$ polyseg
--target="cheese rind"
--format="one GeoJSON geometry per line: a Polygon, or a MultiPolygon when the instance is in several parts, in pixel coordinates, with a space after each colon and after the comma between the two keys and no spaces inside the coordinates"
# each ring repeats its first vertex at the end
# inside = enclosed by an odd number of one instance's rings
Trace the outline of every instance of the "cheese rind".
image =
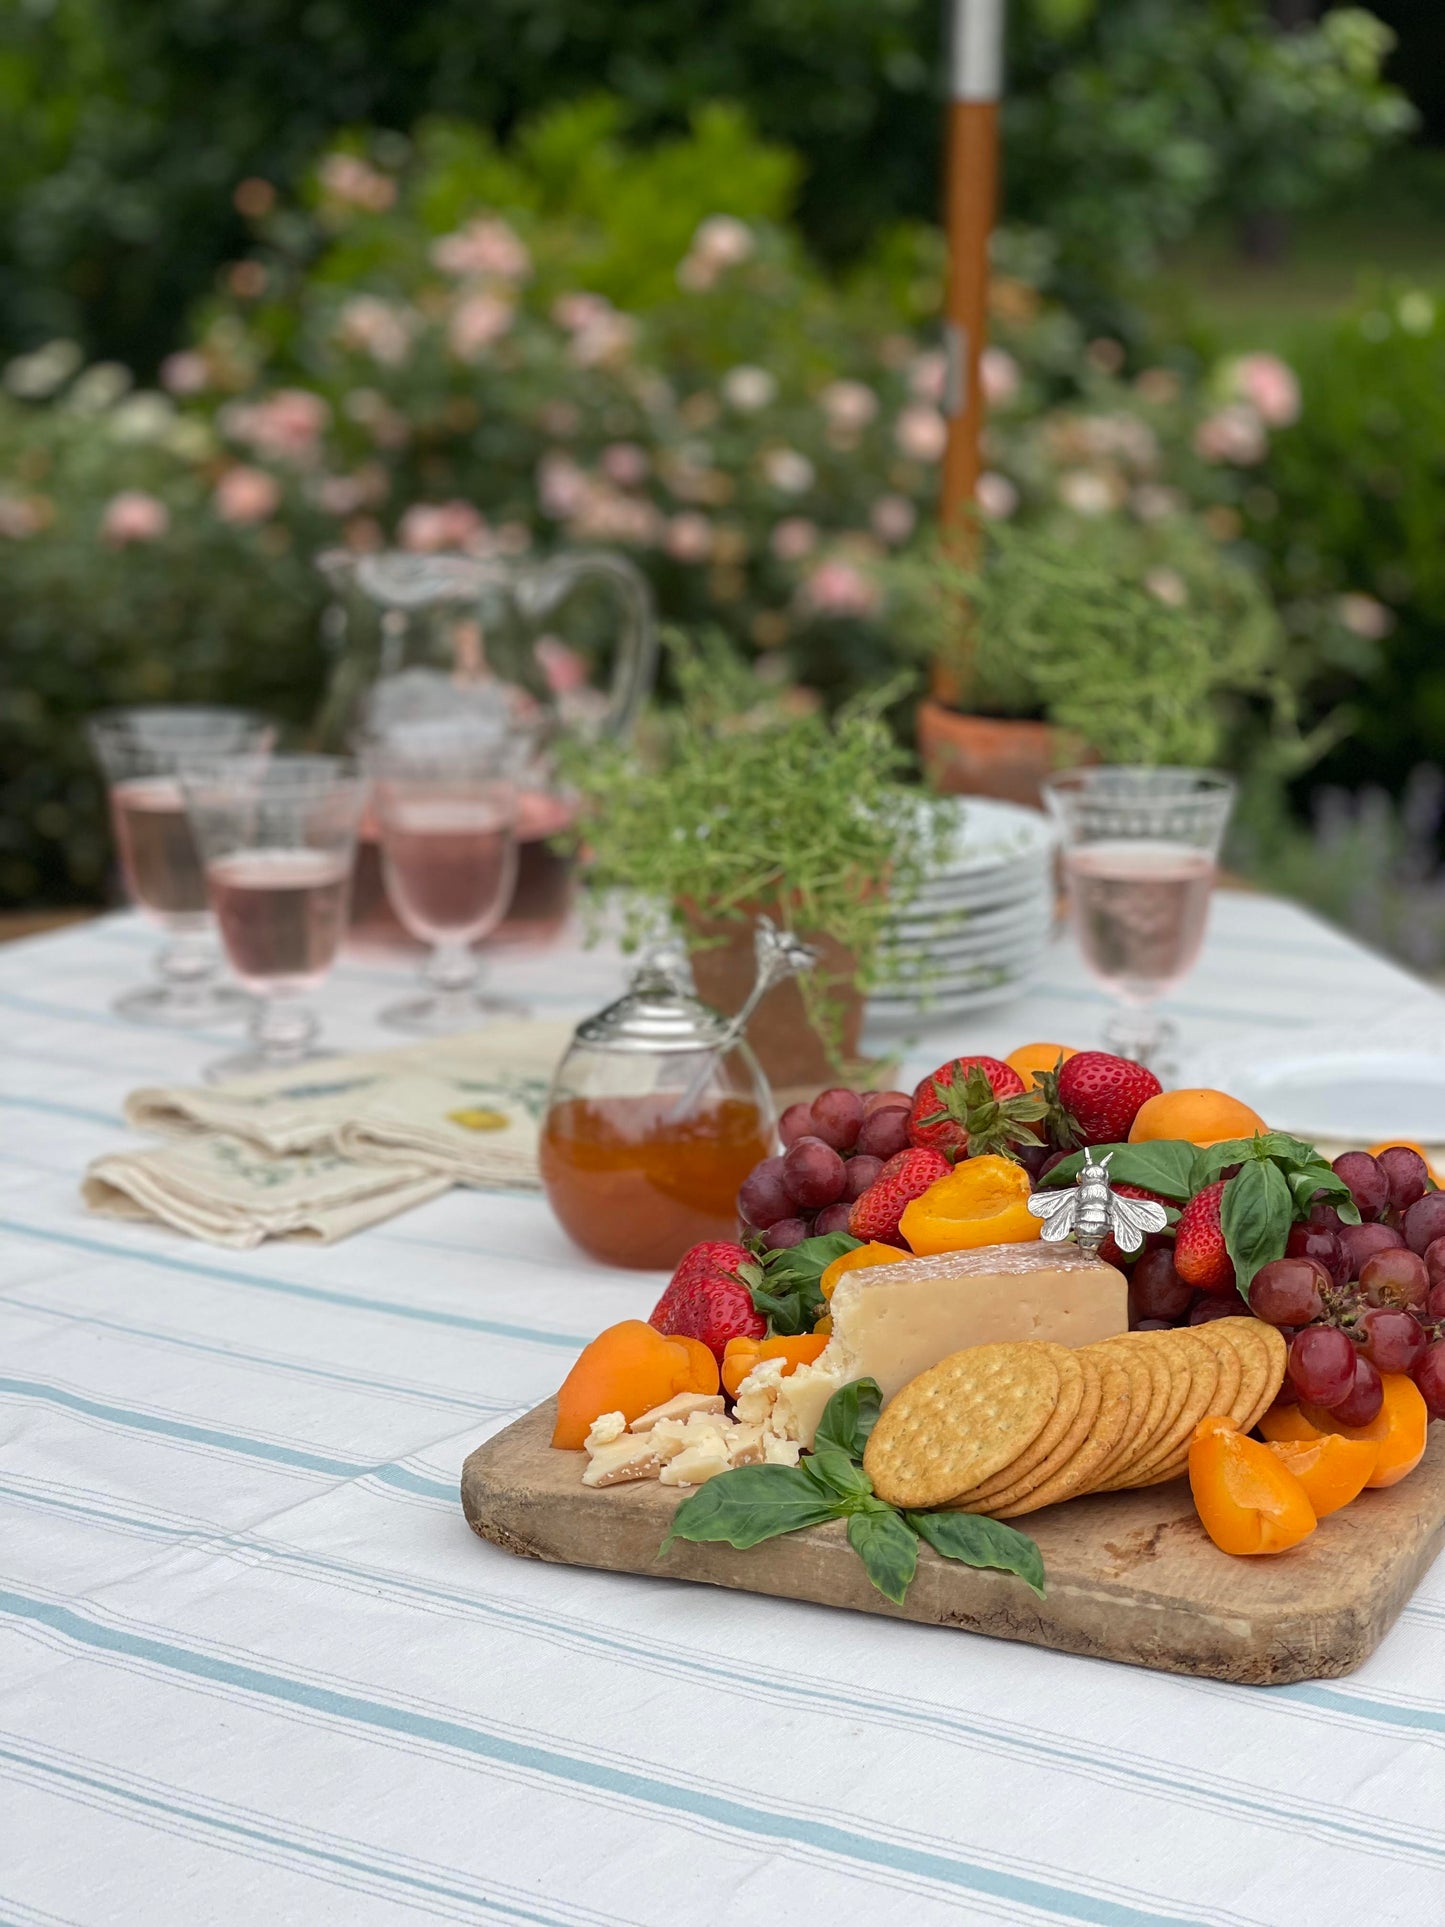
{"type": "Polygon", "coordinates": [[[1077,1247],[1030,1243],[964,1250],[849,1271],[839,1280],[829,1306],[833,1327],[828,1345],[813,1366],[802,1366],[777,1386],[772,1428],[809,1445],[829,1398],[841,1386],[863,1376],[876,1379],[886,1401],[921,1372],[970,1345],[1038,1338],[1077,1348],[1127,1331],[1127,1283],[1120,1272],[1077,1247]]]}

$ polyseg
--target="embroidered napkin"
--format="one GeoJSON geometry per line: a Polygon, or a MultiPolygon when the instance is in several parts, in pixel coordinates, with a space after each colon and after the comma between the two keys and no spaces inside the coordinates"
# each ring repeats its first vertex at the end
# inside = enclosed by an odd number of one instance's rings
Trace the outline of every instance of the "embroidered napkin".
{"type": "Polygon", "coordinates": [[[329,1242],[430,1198],[453,1184],[540,1188],[536,1151],[539,1121],[552,1071],[571,1035],[568,1023],[530,1020],[376,1053],[330,1058],[216,1087],[146,1088],[132,1093],[124,1108],[130,1124],[169,1140],[159,1147],[111,1153],[92,1162],[81,1189],[88,1208],[109,1215],[158,1219],[211,1242],[247,1249],[270,1237],[297,1237],[329,1242]]]}

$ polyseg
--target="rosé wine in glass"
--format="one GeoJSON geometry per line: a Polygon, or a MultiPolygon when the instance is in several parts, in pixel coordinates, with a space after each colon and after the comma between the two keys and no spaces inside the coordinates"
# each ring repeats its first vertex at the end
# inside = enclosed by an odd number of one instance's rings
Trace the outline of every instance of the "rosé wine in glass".
{"type": "Polygon", "coordinates": [[[237,987],[215,981],[219,958],[200,858],[185,808],[182,777],[194,763],[229,755],[247,755],[260,762],[268,754],[275,729],[266,719],[241,709],[179,705],[110,710],[91,717],[86,725],[90,743],[107,779],[112,830],[127,894],[168,936],[158,958],[159,984],[126,990],[114,1003],[117,1011],[135,1021],[172,1026],[203,1025],[244,1012],[248,1001],[237,987]]]}
{"type": "Polygon", "coordinates": [[[517,853],[508,810],[484,799],[402,801],[386,813],[383,835],[383,863],[386,888],[399,918],[410,933],[433,944],[452,943],[468,945],[488,934],[504,910],[516,879],[517,853]]]}
{"type": "Polygon", "coordinates": [[[260,995],[300,995],[320,987],[334,962],[345,928],[350,871],[346,855],[322,850],[260,849],[223,856],[208,866],[207,879],[220,933],[233,971],[247,988],[260,995]]]}
{"type": "Polygon", "coordinates": [[[1113,1052],[1167,1071],[1163,1056],[1175,1034],[1154,1010],[1155,1001],[1177,985],[1195,964],[1203,941],[1218,852],[1234,797],[1233,781],[1214,772],[1184,768],[1102,765],[1060,773],[1043,786],[1045,799],[1062,832],[1063,871],[1069,887],[1071,916],[1086,964],[1119,1003],[1106,1025],[1104,1043],[1113,1052]]]}

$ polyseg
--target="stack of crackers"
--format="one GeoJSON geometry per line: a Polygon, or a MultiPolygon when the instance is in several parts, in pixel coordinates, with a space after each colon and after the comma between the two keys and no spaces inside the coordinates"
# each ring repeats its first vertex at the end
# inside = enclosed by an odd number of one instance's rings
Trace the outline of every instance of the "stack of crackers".
{"type": "Polygon", "coordinates": [[[1185,1329],[1128,1333],[1076,1350],[1040,1340],[982,1345],[954,1354],[911,1381],[885,1406],[868,1443],[863,1463],[879,1498],[906,1509],[951,1508],[1009,1520],[1076,1496],[1163,1483],[1185,1472],[1193,1429],[1206,1414],[1226,1414],[1245,1432],[1254,1426],[1278,1394],[1284,1377],[1287,1347],[1281,1333],[1256,1318],[1227,1317],[1185,1329]]]}

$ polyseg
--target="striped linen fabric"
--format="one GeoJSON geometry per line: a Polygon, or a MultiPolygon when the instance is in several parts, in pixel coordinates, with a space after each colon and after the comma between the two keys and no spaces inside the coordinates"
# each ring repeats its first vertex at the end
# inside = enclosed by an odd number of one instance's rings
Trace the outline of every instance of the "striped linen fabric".
{"type": "MultiPolygon", "coordinates": [[[[470,1448],[553,1389],[581,1343],[603,1324],[649,1310],[659,1278],[596,1268],[571,1248],[535,1196],[461,1191],[330,1249],[275,1245],[234,1257],[155,1229],[85,1217],[76,1184],[89,1158],[122,1142],[119,1103],[137,1082],[192,1075],[232,1039],[146,1032],[110,1014],[109,998],[146,967],[150,935],[119,917],[0,951],[0,1923],[101,1926],[462,1920],[560,1927],[840,1927],[997,1921],[1276,1927],[1314,1917],[1413,1927],[1440,1918],[1445,1887],[1445,1571],[1429,1576],[1374,1659],[1345,1680],[1249,1691],[776,1600],[522,1562],[472,1538],[457,1504],[458,1469],[470,1448]]],[[[1426,994],[1412,979],[1296,910],[1258,897],[1219,897],[1204,960],[1171,1009],[1191,1043],[1328,1021],[1426,994]]],[[[1104,1003],[1064,942],[1028,999],[920,1042],[903,1081],[958,1050],[1001,1050],[1032,1036],[1091,1042],[1104,1003]]],[[[569,946],[499,959],[498,980],[542,1014],[582,1014],[619,987],[621,960],[569,946]]],[[[382,1043],[371,1016],[409,972],[405,958],[347,958],[323,997],[328,1039],[343,1049],[382,1043]]]]}

